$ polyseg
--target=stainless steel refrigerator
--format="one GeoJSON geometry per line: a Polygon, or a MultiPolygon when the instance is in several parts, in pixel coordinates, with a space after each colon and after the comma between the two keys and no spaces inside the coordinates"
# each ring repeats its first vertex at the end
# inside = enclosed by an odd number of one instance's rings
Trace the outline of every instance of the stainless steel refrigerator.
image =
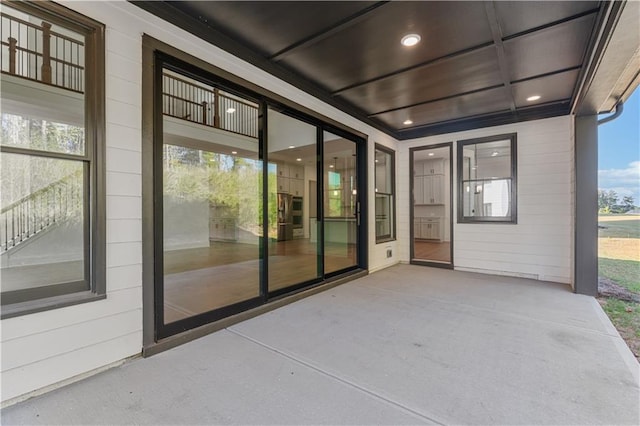
{"type": "Polygon", "coordinates": [[[278,226],[277,241],[293,240],[293,227],[292,202],[292,194],[278,193],[277,196],[277,214],[278,226]]]}

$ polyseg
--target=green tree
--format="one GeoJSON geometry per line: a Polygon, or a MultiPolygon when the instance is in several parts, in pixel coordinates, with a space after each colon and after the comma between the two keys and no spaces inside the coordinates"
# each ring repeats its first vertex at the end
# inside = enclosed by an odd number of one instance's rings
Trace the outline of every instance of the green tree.
{"type": "Polygon", "coordinates": [[[632,196],[624,196],[622,200],[622,203],[623,209],[625,213],[633,209],[634,207],[634,201],[632,196]]]}
{"type": "Polygon", "coordinates": [[[599,213],[604,214],[610,213],[614,211],[618,200],[618,194],[613,190],[598,190],[598,203],[599,213]]]}

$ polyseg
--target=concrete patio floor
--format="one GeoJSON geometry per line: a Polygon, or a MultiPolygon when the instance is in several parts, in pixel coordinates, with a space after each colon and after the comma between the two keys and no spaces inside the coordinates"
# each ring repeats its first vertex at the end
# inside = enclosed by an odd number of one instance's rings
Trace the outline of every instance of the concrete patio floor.
{"type": "Polygon", "coordinates": [[[2,424],[431,424],[640,424],[639,365],[593,298],[572,294],[567,286],[524,279],[483,275],[401,264],[302,300],[147,359],[139,359],[68,386],[2,410],[2,424]]]}

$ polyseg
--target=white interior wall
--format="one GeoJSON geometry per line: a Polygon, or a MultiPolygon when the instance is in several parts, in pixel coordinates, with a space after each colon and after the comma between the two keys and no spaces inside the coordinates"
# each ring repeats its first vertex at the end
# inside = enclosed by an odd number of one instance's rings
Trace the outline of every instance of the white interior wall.
{"type": "MultiPolygon", "coordinates": [[[[400,144],[398,164],[407,164],[409,160],[409,148],[454,141],[454,158],[457,158],[455,141],[515,132],[517,136],[518,224],[456,224],[457,197],[454,197],[454,265],[456,269],[496,274],[510,275],[571,284],[573,279],[573,161],[572,117],[566,116],[473,130],[412,140],[400,144]]],[[[409,262],[409,168],[400,168],[398,172],[400,209],[398,219],[399,241],[407,242],[401,246],[400,256],[403,262],[409,262]]],[[[454,161],[454,188],[456,188],[456,165],[454,161]]]]}
{"type": "MultiPolygon", "coordinates": [[[[147,34],[190,54],[368,135],[368,180],[369,196],[373,201],[374,142],[396,149],[396,140],[281,80],[124,1],[103,2],[75,1],[61,1],[62,5],[106,24],[106,184],[107,210],[106,221],[107,269],[106,276],[107,298],[103,300],[2,320],[2,401],[10,400],[140,353],[142,346],[142,306],[141,123],[142,34],[147,34]]],[[[369,264],[371,271],[398,262],[396,242],[375,245],[375,229],[372,225],[369,229],[369,264]],[[386,247],[393,248],[394,256],[386,260],[385,251],[386,247]]],[[[373,207],[369,211],[369,223],[375,223],[375,213],[373,207]]]]}

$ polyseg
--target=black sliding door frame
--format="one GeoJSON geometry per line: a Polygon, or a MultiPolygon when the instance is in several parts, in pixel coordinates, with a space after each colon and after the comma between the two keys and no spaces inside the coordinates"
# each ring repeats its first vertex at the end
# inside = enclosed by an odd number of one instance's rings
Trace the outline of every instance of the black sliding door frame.
{"type": "Polygon", "coordinates": [[[154,338],[155,342],[185,331],[255,308],[282,297],[323,284],[332,278],[368,269],[367,222],[367,146],[365,137],[353,134],[254,91],[161,51],[157,50],[153,54],[153,253],[153,306],[154,338]],[[163,93],[163,72],[164,68],[198,81],[220,88],[226,92],[258,104],[258,159],[262,164],[262,236],[258,244],[259,258],[259,296],[165,324],[164,305],[164,250],[163,183],[163,93]],[[268,189],[269,169],[268,112],[269,108],[316,127],[316,173],[318,220],[318,247],[317,258],[318,278],[269,292],[269,280],[269,228],[268,189]],[[324,184],[323,180],[324,160],[324,135],[326,131],[354,142],[356,146],[356,169],[359,212],[360,218],[357,235],[357,252],[356,265],[327,274],[324,271],[324,184]]]}
{"type": "MultiPolygon", "coordinates": [[[[268,299],[263,289],[265,269],[263,242],[259,243],[259,268],[260,296],[249,299],[172,322],[168,324],[164,322],[164,248],[163,169],[163,123],[164,117],[162,105],[163,97],[163,70],[167,69],[201,82],[223,88],[230,93],[252,101],[259,105],[258,118],[264,117],[264,103],[259,97],[241,90],[234,84],[217,77],[180,60],[156,51],[154,65],[154,160],[153,172],[154,190],[154,303],[155,337],[156,341],[170,336],[244,311],[261,305],[268,299]]],[[[263,160],[263,153],[258,149],[258,159],[263,160]]],[[[262,146],[259,138],[258,147],[262,146]]],[[[264,227],[262,240],[264,240],[264,227]]]]}
{"type": "MultiPolygon", "coordinates": [[[[318,181],[322,181],[321,193],[319,193],[319,203],[324,207],[324,177],[323,179],[324,167],[324,131],[354,142],[356,149],[356,169],[355,174],[357,178],[357,225],[356,246],[357,252],[355,265],[325,274],[325,279],[348,273],[352,271],[363,270],[368,269],[368,234],[367,219],[368,215],[367,192],[367,144],[365,139],[361,138],[330,125],[324,124],[321,129],[322,139],[322,148],[320,153],[321,165],[320,172],[318,181]]],[[[323,245],[324,243],[324,209],[322,209],[323,237],[323,245]]]]}

